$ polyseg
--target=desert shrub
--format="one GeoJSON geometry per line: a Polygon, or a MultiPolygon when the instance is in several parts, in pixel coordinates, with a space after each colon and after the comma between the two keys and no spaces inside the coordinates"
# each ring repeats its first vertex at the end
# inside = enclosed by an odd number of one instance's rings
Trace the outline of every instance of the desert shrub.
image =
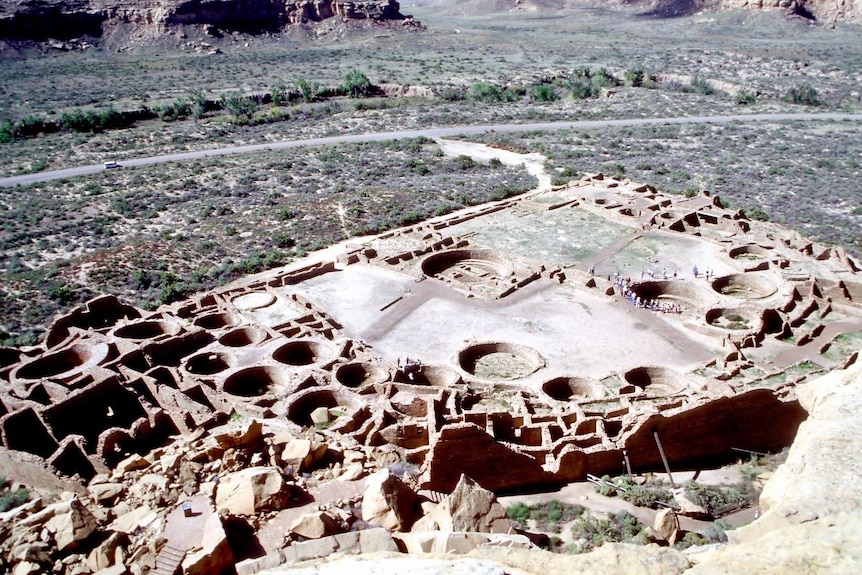
{"type": "Polygon", "coordinates": [[[374,87],[365,73],[360,70],[354,69],[347,72],[343,78],[340,87],[341,92],[353,98],[365,97],[370,96],[373,92],[374,87]]]}
{"type": "Polygon", "coordinates": [[[636,541],[643,537],[643,528],[635,517],[624,510],[604,518],[596,517],[585,514],[576,519],[572,527],[572,536],[576,541],[575,552],[586,552],[596,548],[607,542],[631,542],[636,541]]]}
{"type": "MultiPolygon", "coordinates": [[[[596,491],[601,495],[607,497],[612,497],[617,495],[617,490],[611,486],[605,483],[596,485],[596,491]]],[[[608,475],[604,475],[601,479],[605,482],[611,482],[612,478],[608,475]]]]}
{"type": "Polygon", "coordinates": [[[200,90],[192,93],[189,98],[189,114],[196,120],[201,119],[206,111],[207,103],[205,96],[200,90]]]}
{"type": "Polygon", "coordinates": [[[9,120],[4,120],[0,125],[0,143],[9,143],[14,141],[16,132],[16,126],[9,120]]]}
{"type": "Polygon", "coordinates": [[[582,516],[586,510],[580,506],[563,503],[553,500],[543,504],[527,505],[521,501],[507,508],[507,514],[510,520],[517,523],[522,528],[526,528],[529,520],[536,521],[536,528],[540,531],[546,531],[554,533],[559,533],[563,524],[570,522],[582,516]]]}
{"type": "Polygon", "coordinates": [[[475,82],[470,88],[468,92],[469,99],[486,102],[498,102],[503,100],[503,90],[497,85],[487,82],[475,82]]]}
{"type": "Polygon", "coordinates": [[[670,503],[673,499],[671,491],[663,481],[651,478],[641,485],[635,484],[629,476],[623,476],[612,479],[608,476],[603,476],[603,480],[615,484],[620,489],[615,489],[609,486],[597,486],[597,490],[601,495],[610,496],[616,494],[624,500],[637,506],[654,508],[659,503],[670,503]]]}
{"type": "Polygon", "coordinates": [[[754,104],[756,100],[755,95],[743,89],[740,89],[736,96],[736,103],[740,105],[747,105],[754,104]]]}
{"type": "Polygon", "coordinates": [[[237,123],[244,124],[250,123],[255,114],[259,108],[258,102],[253,98],[247,97],[237,93],[232,93],[221,96],[221,106],[232,115],[237,123]]]}
{"type": "Polygon", "coordinates": [[[475,161],[469,155],[461,154],[455,158],[454,162],[458,169],[462,171],[469,170],[473,168],[477,165],[475,161]]]}
{"type": "Polygon", "coordinates": [[[757,455],[751,454],[749,461],[741,465],[739,471],[741,476],[748,481],[752,481],[756,480],[760,472],[761,460],[757,455]]]}
{"type": "Polygon", "coordinates": [[[585,99],[594,97],[592,86],[589,81],[582,78],[578,78],[571,81],[569,84],[571,95],[573,99],[585,99]]]}
{"type": "Polygon", "coordinates": [[[748,208],[744,210],[745,215],[750,218],[755,220],[764,221],[769,221],[769,215],[762,208],[758,207],[748,208]]]}
{"type": "Polygon", "coordinates": [[[709,543],[705,537],[696,532],[687,531],[683,536],[682,539],[678,540],[673,546],[676,550],[683,550],[693,546],[705,545],[709,543]]]}
{"type": "Polygon", "coordinates": [[[540,84],[538,85],[534,85],[530,90],[530,99],[535,102],[551,102],[559,99],[559,97],[555,90],[554,86],[547,84],[540,84]]]}
{"type": "Polygon", "coordinates": [[[0,512],[4,512],[19,506],[29,501],[30,497],[29,491],[24,488],[20,488],[13,491],[11,490],[7,491],[0,496],[0,512]]]}
{"type": "Polygon", "coordinates": [[[295,82],[296,89],[297,89],[302,100],[306,102],[310,102],[314,100],[319,96],[320,90],[320,85],[316,82],[304,79],[300,79],[295,82]]]}
{"type": "Polygon", "coordinates": [[[76,110],[68,112],[64,112],[61,116],[59,123],[64,129],[76,132],[99,132],[107,129],[123,127],[131,122],[128,120],[124,119],[123,115],[112,108],[100,112],[76,110]]]}
{"type": "Polygon", "coordinates": [[[819,106],[824,102],[822,102],[816,89],[807,83],[790,88],[783,98],[784,101],[796,104],[811,106],[819,106]]]}
{"type": "Polygon", "coordinates": [[[594,98],[599,96],[603,88],[615,85],[615,80],[606,69],[600,68],[596,70],[586,67],[575,71],[568,83],[568,87],[571,93],[573,99],[581,99],[594,98]]]}
{"type": "Polygon", "coordinates": [[[279,106],[286,104],[290,101],[290,92],[286,85],[279,83],[271,89],[270,93],[272,104],[279,106]]]}
{"type": "Polygon", "coordinates": [[[705,529],[702,535],[706,543],[726,543],[728,539],[726,532],[733,528],[730,524],[723,520],[717,520],[705,529]]]}
{"type": "Polygon", "coordinates": [[[643,85],[645,75],[642,68],[638,67],[639,68],[630,69],[626,71],[625,76],[625,81],[626,85],[634,87],[639,87],[643,85]]]}
{"type": "Polygon", "coordinates": [[[33,115],[22,118],[14,126],[13,136],[26,137],[34,136],[40,133],[48,130],[48,122],[42,118],[33,115]]]}
{"type": "Polygon", "coordinates": [[[700,484],[694,481],[688,481],[685,485],[685,491],[686,495],[692,502],[705,508],[708,512],[713,513],[723,507],[730,505],[742,504],[754,496],[752,488],[748,485],[743,484],[732,486],[708,486],[700,484]]]}
{"type": "Polygon", "coordinates": [[[710,95],[714,94],[714,90],[709,83],[705,79],[695,76],[692,81],[689,87],[683,91],[705,95],[710,95]]]}
{"type": "Polygon", "coordinates": [[[440,93],[440,98],[446,101],[451,102],[460,101],[466,99],[467,95],[465,90],[460,87],[445,87],[440,93]]]}

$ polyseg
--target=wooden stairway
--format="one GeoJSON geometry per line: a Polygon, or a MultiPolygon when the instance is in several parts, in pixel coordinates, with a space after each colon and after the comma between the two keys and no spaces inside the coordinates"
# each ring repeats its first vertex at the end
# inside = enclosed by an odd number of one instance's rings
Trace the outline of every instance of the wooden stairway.
{"type": "Polygon", "coordinates": [[[150,571],[150,575],[175,575],[186,553],[186,551],[173,547],[169,544],[165,544],[157,555],[156,560],[155,568],[150,571]]]}

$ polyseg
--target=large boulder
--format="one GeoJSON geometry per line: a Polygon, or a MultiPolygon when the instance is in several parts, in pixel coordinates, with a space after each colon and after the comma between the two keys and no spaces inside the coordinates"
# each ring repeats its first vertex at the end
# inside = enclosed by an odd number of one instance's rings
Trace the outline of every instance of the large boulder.
{"type": "Polygon", "coordinates": [[[106,483],[91,484],[87,489],[91,497],[97,502],[106,506],[113,506],[125,492],[125,485],[121,483],[116,483],[108,482],[106,483]]]}
{"type": "Polygon", "coordinates": [[[443,499],[440,504],[414,525],[413,531],[434,531],[455,532],[508,533],[511,529],[511,523],[508,518],[505,509],[497,500],[493,494],[462,474],[453,492],[443,499]]]}
{"type": "Polygon", "coordinates": [[[317,539],[340,532],[339,524],[328,514],[322,511],[315,511],[317,512],[307,513],[302,515],[289,527],[289,531],[297,535],[310,539],[317,539]]]}
{"type": "Polygon", "coordinates": [[[289,487],[285,482],[279,470],[274,467],[253,467],[232,473],[221,479],[216,489],[216,506],[218,511],[236,515],[251,515],[264,511],[280,509],[287,503],[290,494],[289,487]]]}
{"type": "Polygon", "coordinates": [[[653,534],[658,538],[671,544],[675,544],[679,537],[679,532],[680,528],[677,516],[673,509],[667,508],[659,511],[656,515],[653,522],[652,529],[653,534]]]}
{"type": "Polygon", "coordinates": [[[684,487],[679,487],[672,490],[673,499],[677,505],[679,515],[700,519],[707,520],[711,518],[709,511],[704,507],[696,503],[689,498],[684,487]]]}
{"type": "Polygon", "coordinates": [[[73,550],[77,547],[95,531],[98,526],[98,522],[96,518],[79,499],[76,497],[48,507],[53,513],[45,524],[45,529],[52,534],[58,550],[62,552],[73,550]]]}
{"type": "Polygon", "coordinates": [[[416,494],[396,476],[387,469],[383,469],[370,476],[366,481],[366,487],[362,501],[362,516],[364,521],[395,531],[406,531],[415,520],[416,494]]]}
{"type": "Polygon", "coordinates": [[[90,552],[87,558],[87,564],[94,572],[118,564],[122,564],[124,559],[124,554],[123,547],[128,544],[128,537],[125,533],[119,532],[114,532],[104,541],[90,552]]]}
{"type": "Polygon", "coordinates": [[[230,424],[216,428],[211,431],[211,436],[214,437],[219,447],[223,449],[236,449],[241,448],[254,449],[262,445],[263,436],[262,432],[263,426],[259,421],[253,420],[243,425],[234,425],[230,424]]]}
{"type": "Polygon", "coordinates": [[[217,514],[211,514],[207,519],[204,525],[199,549],[186,555],[182,562],[182,572],[186,575],[208,575],[221,573],[227,570],[232,570],[236,561],[220,519],[217,514]]]}
{"type": "Polygon", "coordinates": [[[309,439],[291,439],[282,445],[279,457],[281,464],[284,466],[293,468],[297,473],[311,469],[316,463],[322,459],[328,448],[328,444],[309,439]]]}

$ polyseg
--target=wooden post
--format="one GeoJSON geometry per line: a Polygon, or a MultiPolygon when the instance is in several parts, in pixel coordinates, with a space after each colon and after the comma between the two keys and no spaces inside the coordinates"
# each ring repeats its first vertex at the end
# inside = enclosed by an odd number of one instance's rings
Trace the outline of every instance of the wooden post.
{"type": "Polygon", "coordinates": [[[623,451],[624,461],[625,466],[627,474],[630,478],[632,473],[631,471],[631,467],[628,452],[625,448],[623,451]]]}
{"type": "Polygon", "coordinates": [[[654,438],[656,443],[663,463],[670,482],[673,489],[676,489],[676,486],[674,482],[672,477],[670,468],[657,432],[654,432],[654,438]]]}

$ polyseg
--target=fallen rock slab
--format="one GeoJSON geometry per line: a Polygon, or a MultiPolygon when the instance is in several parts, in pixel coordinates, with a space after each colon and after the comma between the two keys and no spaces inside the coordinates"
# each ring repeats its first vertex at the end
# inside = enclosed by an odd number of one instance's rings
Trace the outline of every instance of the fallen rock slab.
{"type": "Polygon", "coordinates": [[[462,475],[452,493],[447,496],[429,513],[418,521],[413,527],[414,531],[474,532],[485,533],[508,533],[511,529],[511,523],[503,506],[497,500],[493,493],[481,487],[474,481],[462,475]]]}
{"type": "Polygon", "coordinates": [[[365,490],[362,501],[362,514],[363,520],[371,524],[395,531],[403,531],[409,528],[414,521],[416,510],[416,494],[396,476],[387,469],[383,469],[367,478],[365,490]]]}
{"type": "Polygon", "coordinates": [[[302,515],[290,526],[289,531],[297,535],[310,539],[317,539],[337,533],[340,529],[338,523],[328,514],[322,511],[315,511],[317,512],[307,513],[302,515]]]}
{"type": "Polygon", "coordinates": [[[216,489],[216,507],[218,511],[238,515],[252,515],[260,512],[282,508],[288,501],[290,493],[289,487],[285,482],[279,470],[274,467],[253,467],[231,473],[221,479],[216,489]]]}
{"type": "Polygon", "coordinates": [[[53,515],[45,524],[45,529],[52,534],[58,550],[62,552],[73,550],[94,532],[98,526],[98,522],[96,518],[79,499],[76,497],[70,500],[53,505],[48,508],[53,510],[53,515]]]}

